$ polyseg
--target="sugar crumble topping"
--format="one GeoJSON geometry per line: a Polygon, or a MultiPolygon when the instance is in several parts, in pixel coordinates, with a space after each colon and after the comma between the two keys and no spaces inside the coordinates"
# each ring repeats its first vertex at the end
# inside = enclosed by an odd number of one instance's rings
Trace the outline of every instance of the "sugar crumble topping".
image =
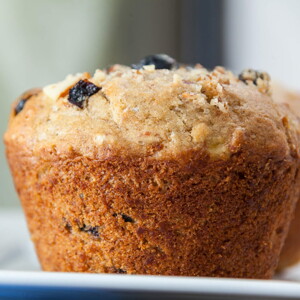
{"type": "MultiPolygon", "coordinates": [[[[105,70],[97,69],[93,76],[87,72],[67,76],[65,80],[44,87],[43,93],[49,103],[50,109],[47,116],[49,123],[40,125],[38,129],[42,132],[39,136],[44,138],[44,132],[49,136],[56,137],[59,130],[61,137],[65,135],[68,129],[61,131],[60,122],[70,127],[74,126],[79,143],[85,143],[91,138],[92,144],[108,148],[129,142],[143,151],[151,144],[157,150],[156,157],[160,151],[176,152],[189,147],[205,147],[212,156],[219,156],[238,147],[241,134],[234,133],[234,125],[237,121],[236,116],[236,109],[244,106],[247,110],[249,104],[242,94],[254,93],[254,99],[269,95],[269,77],[266,73],[250,70],[246,70],[237,77],[231,72],[220,66],[215,67],[211,72],[199,64],[193,66],[181,65],[168,57],[160,56],[149,57],[138,64],[133,68],[122,65],[114,65],[105,70]],[[231,97],[230,93],[236,94],[236,89],[243,93],[238,97],[231,97]],[[218,122],[223,124],[227,119],[228,125],[221,127],[218,122]]],[[[251,105],[257,106],[252,100],[251,105]]]]}

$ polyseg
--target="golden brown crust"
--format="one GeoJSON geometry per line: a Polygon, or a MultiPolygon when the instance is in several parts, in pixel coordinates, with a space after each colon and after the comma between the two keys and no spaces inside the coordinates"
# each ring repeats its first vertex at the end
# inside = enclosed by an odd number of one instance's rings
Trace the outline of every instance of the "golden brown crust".
{"type": "Polygon", "coordinates": [[[298,167],[293,158],[285,155],[280,151],[261,153],[262,149],[251,148],[246,144],[228,160],[210,160],[206,154],[197,152],[182,154],[182,162],[136,157],[111,157],[105,160],[93,160],[80,156],[61,158],[54,155],[51,160],[27,156],[19,147],[8,143],[7,152],[15,183],[24,207],[31,232],[43,269],[50,271],[109,272],[126,272],[132,274],[161,274],[170,275],[269,278],[273,274],[296,200],[295,184],[298,167]]]}
{"type": "MultiPolygon", "coordinates": [[[[153,70],[135,71],[117,66],[114,75],[95,74],[91,81],[96,84],[103,83],[101,93],[91,97],[83,110],[66,102],[66,82],[60,83],[61,94],[51,87],[30,98],[25,107],[17,116],[12,115],[5,139],[8,160],[42,267],[49,271],[68,271],[203,276],[270,278],[273,274],[298,196],[299,176],[299,158],[298,121],[286,108],[274,103],[268,94],[260,92],[254,85],[246,85],[219,68],[212,72],[198,70],[158,71],[153,70]],[[123,104],[132,105],[139,101],[140,105],[137,115],[128,114],[123,104]],[[58,95],[56,105],[48,95],[58,95]],[[196,80],[201,72],[205,78],[196,80]]],[[[72,76],[68,82],[76,80],[72,76]]]]}

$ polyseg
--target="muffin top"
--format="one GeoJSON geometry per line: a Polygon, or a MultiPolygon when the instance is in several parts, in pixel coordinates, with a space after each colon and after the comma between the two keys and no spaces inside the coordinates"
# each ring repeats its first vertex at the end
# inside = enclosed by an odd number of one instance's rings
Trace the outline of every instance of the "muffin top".
{"type": "Polygon", "coordinates": [[[26,92],[17,99],[13,106],[8,129],[5,135],[5,141],[21,146],[25,153],[42,154],[53,153],[62,156],[74,153],[92,158],[104,158],[115,154],[145,156],[160,158],[173,157],[188,151],[201,150],[214,159],[225,159],[240,149],[245,141],[262,149],[267,146],[271,149],[278,147],[286,154],[297,149],[298,120],[284,106],[273,102],[269,87],[269,75],[248,69],[237,77],[222,67],[216,67],[212,72],[198,64],[194,66],[179,65],[167,55],[155,55],[147,58],[132,67],[115,65],[106,70],[97,70],[93,76],[88,73],[70,75],[60,82],[26,92]]]}

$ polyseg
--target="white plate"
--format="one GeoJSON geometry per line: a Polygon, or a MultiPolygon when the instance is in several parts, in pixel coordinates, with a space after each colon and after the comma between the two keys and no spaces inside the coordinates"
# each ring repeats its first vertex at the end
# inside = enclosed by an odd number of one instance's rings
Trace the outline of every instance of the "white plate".
{"type": "Polygon", "coordinates": [[[54,295],[62,293],[72,293],[72,297],[81,293],[89,295],[88,299],[94,295],[101,295],[103,292],[107,297],[110,296],[114,299],[132,299],[133,294],[138,299],[144,299],[148,297],[163,299],[163,298],[172,299],[201,299],[210,296],[210,298],[227,297],[232,300],[239,296],[243,299],[250,299],[253,297],[260,299],[292,298],[300,299],[300,284],[295,282],[282,281],[278,280],[246,280],[234,279],[175,277],[165,276],[149,276],[96,274],[63,273],[4,271],[0,271],[0,298],[4,296],[3,291],[17,296],[22,293],[26,292],[31,295],[38,295],[47,293],[51,293],[54,295]]]}
{"type": "Polygon", "coordinates": [[[77,299],[283,299],[300,299],[300,265],[290,268],[274,280],[253,280],[189,277],[149,276],[142,276],[114,274],[52,273],[40,271],[26,228],[22,212],[14,210],[0,210],[0,299],[64,299],[68,298],[77,299]]]}

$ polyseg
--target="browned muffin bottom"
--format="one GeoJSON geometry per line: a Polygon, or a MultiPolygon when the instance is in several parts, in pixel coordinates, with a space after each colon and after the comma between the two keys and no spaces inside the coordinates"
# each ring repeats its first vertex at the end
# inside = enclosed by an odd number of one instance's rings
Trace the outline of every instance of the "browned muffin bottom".
{"type": "MultiPolygon", "coordinates": [[[[286,234],[288,221],[292,208],[294,199],[291,194],[295,178],[296,168],[291,161],[275,161],[252,152],[250,161],[246,151],[232,157],[230,161],[220,161],[210,162],[208,157],[192,153],[188,164],[181,165],[176,161],[158,161],[136,157],[112,158],[103,161],[87,159],[76,155],[65,160],[54,157],[50,162],[38,161],[33,164],[31,158],[22,157],[22,167],[12,165],[16,183],[25,208],[29,226],[43,269],[49,271],[122,272],[132,274],[148,274],[266,278],[271,277],[277,261],[283,238],[286,234]],[[26,175],[26,187],[23,182],[26,175]]],[[[11,161],[19,161],[18,156],[8,156],[11,161]]]]}
{"type": "Polygon", "coordinates": [[[299,263],[300,259],[300,236],[299,232],[300,224],[300,206],[299,199],[298,201],[288,233],[286,240],[285,240],[283,248],[281,253],[280,256],[278,267],[278,271],[282,271],[282,270],[295,264],[299,263]]]}
{"type": "Polygon", "coordinates": [[[30,231],[43,269],[49,271],[100,272],[115,273],[260,278],[270,278],[275,270],[281,249],[298,196],[299,182],[298,121],[285,107],[275,104],[269,95],[268,78],[261,73],[245,72],[239,79],[219,66],[211,72],[200,66],[157,70],[153,64],[136,70],[122,66],[114,66],[108,71],[97,71],[92,78],[88,73],[69,77],[61,83],[44,88],[42,92],[29,98],[21,111],[12,114],[5,140],[8,158],[15,184],[25,211],[30,231]]]}
{"type": "MultiPolygon", "coordinates": [[[[294,216],[290,226],[289,231],[282,250],[278,266],[278,270],[282,270],[299,262],[300,260],[300,233],[299,235],[300,227],[300,203],[298,199],[298,201],[294,216]]],[[[279,103],[287,103],[291,109],[296,115],[300,116],[300,96],[299,94],[289,90],[278,84],[273,84],[272,88],[275,101],[279,103]]]]}

